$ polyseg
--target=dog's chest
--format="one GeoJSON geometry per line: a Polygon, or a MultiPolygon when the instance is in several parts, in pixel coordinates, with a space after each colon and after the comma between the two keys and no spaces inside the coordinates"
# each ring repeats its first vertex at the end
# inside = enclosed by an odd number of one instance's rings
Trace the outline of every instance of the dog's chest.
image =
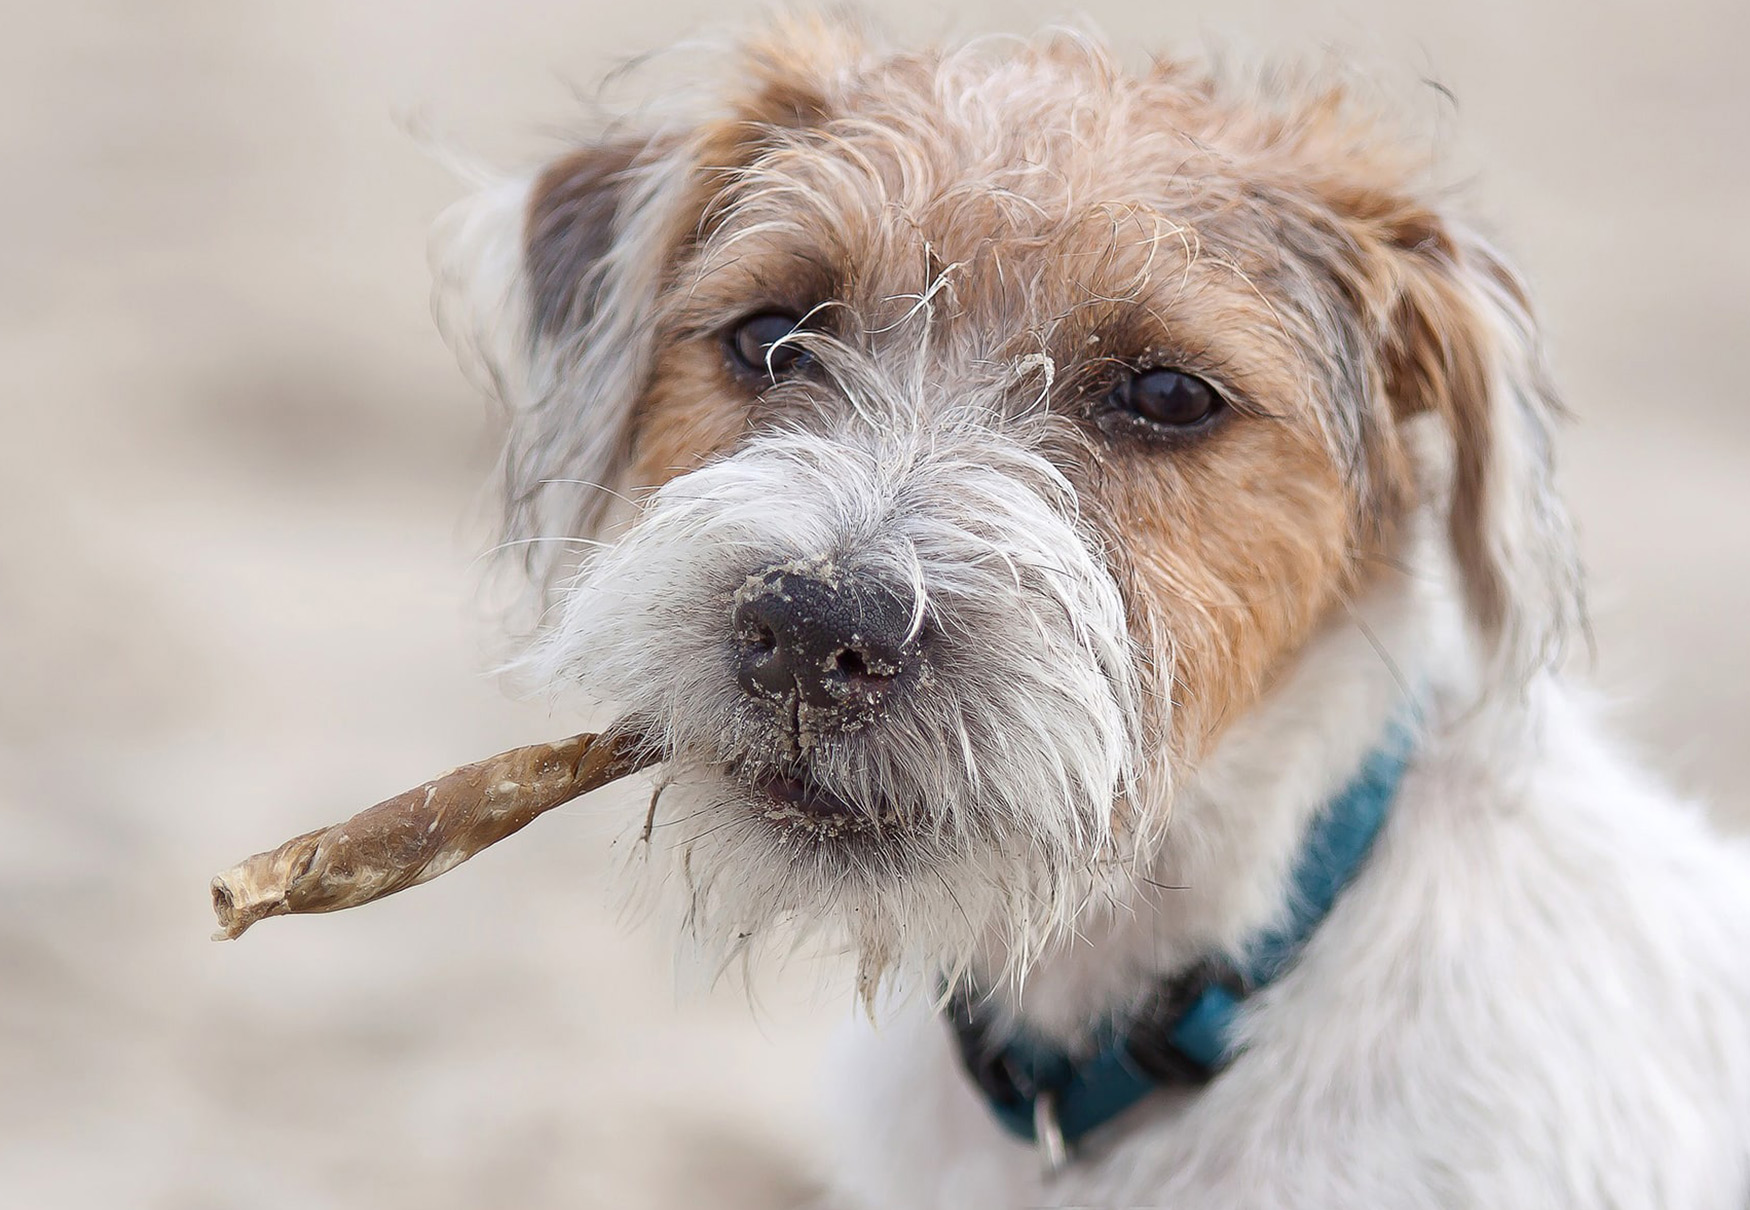
{"type": "Polygon", "coordinates": [[[967,1079],[941,1022],[921,1007],[876,1031],[855,1029],[828,1081],[840,1120],[841,1178],[854,1206],[897,1209],[1038,1206],[1307,1207],[1742,1206],[1750,1144],[1750,915],[1750,865],[1659,799],[1601,803],[1597,795],[1616,775],[1607,768],[1552,788],[1560,800],[1499,809],[1478,800],[1478,790],[1424,778],[1374,866],[1308,947],[1303,962],[1248,1010],[1248,1050],[1205,1089],[1158,1094],[1091,1138],[1063,1174],[1045,1181],[1037,1153],[1000,1130],[967,1079]]]}

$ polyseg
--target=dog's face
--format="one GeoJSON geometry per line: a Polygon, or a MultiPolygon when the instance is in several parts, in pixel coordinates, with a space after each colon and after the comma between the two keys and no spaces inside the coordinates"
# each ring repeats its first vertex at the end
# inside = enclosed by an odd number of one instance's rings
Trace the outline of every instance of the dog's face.
{"type": "Polygon", "coordinates": [[[651,843],[677,858],[698,933],[731,945],[788,916],[847,925],[870,973],[906,958],[937,965],[993,942],[1024,959],[1161,838],[1173,787],[1353,596],[1387,574],[1397,532],[1427,486],[1403,433],[1419,416],[1444,421],[1456,444],[1448,497],[1455,559],[1486,642],[1524,648],[1542,634],[1515,604],[1545,573],[1559,517],[1543,492],[1543,411],[1519,289],[1498,263],[1418,201],[1407,169],[1335,95],[1234,96],[1187,68],[1133,77],[1079,38],[948,54],[879,54],[846,29],[801,23],[746,51],[747,85],[715,120],[589,146],[552,166],[528,189],[515,275],[525,344],[495,365],[514,413],[508,466],[513,538],[601,538],[576,563],[537,554],[549,617],[530,664],[611,701],[667,758],[651,843]]]}

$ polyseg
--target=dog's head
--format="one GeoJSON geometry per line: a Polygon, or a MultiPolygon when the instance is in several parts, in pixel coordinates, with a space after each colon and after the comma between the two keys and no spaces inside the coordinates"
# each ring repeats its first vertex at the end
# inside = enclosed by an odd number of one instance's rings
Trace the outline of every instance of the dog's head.
{"type": "Polygon", "coordinates": [[[650,843],[676,856],[700,933],[733,944],[784,916],[847,925],[870,972],[908,956],[941,963],[993,939],[1024,960],[1100,883],[1157,842],[1180,778],[1356,594],[1389,574],[1400,529],[1435,481],[1479,648],[1507,678],[1547,659],[1570,597],[1563,515],[1547,491],[1547,397],[1522,289],[1492,252],[1425,203],[1414,165],[1335,91],[1233,89],[1183,65],[1133,75],[1079,36],[903,55],[878,50],[848,27],[798,20],[745,49],[715,115],[642,132],[617,129],[506,193],[518,210],[497,241],[506,341],[490,363],[512,416],[506,478],[511,539],[524,542],[547,615],[530,666],[614,702],[666,755],[666,787],[650,843]],[[1450,437],[1447,471],[1431,477],[1405,434],[1434,423],[1450,437]]]}

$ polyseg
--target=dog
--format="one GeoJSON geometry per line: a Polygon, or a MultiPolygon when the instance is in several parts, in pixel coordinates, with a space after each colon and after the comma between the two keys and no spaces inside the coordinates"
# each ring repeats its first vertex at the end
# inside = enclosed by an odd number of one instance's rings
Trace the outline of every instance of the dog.
{"type": "Polygon", "coordinates": [[[1570,522],[1551,480],[1557,403],[1522,280],[1429,182],[1425,153],[1341,86],[1311,75],[1240,82],[1186,61],[1130,71],[1092,36],[1068,32],[905,52],[845,19],[790,16],[738,46],[701,99],[626,116],[537,172],[494,184],[446,222],[437,263],[444,327],[504,403],[506,529],[539,616],[516,667],[537,685],[583,689],[664,762],[649,810],[625,824],[690,940],[720,962],[818,930],[850,947],[864,1008],[826,1077],[839,1129],[832,1196],[844,1207],[1731,1207],[1750,1205],[1750,859],[1619,753],[1561,663],[1585,617],[1570,522]]]}

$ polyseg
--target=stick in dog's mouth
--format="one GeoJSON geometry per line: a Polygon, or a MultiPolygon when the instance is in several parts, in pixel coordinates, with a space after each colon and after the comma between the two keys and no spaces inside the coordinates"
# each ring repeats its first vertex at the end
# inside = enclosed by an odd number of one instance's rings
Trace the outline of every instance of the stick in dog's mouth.
{"type": "Polygon", "coordinates": [[[460,768],[373,806],[339,824],[299,835],[271,851],[257,854],[214,878],[210,886],[214,910],[221,927],[213,939],[235,939],[258,920],[277,915],[334,911],[359,906],[439,876],[520,829],[542,813],[656,762],[657,758],[633,736],[611,730],[600,735],[582,734],[554,743],[517,748],[460,768]]]}

